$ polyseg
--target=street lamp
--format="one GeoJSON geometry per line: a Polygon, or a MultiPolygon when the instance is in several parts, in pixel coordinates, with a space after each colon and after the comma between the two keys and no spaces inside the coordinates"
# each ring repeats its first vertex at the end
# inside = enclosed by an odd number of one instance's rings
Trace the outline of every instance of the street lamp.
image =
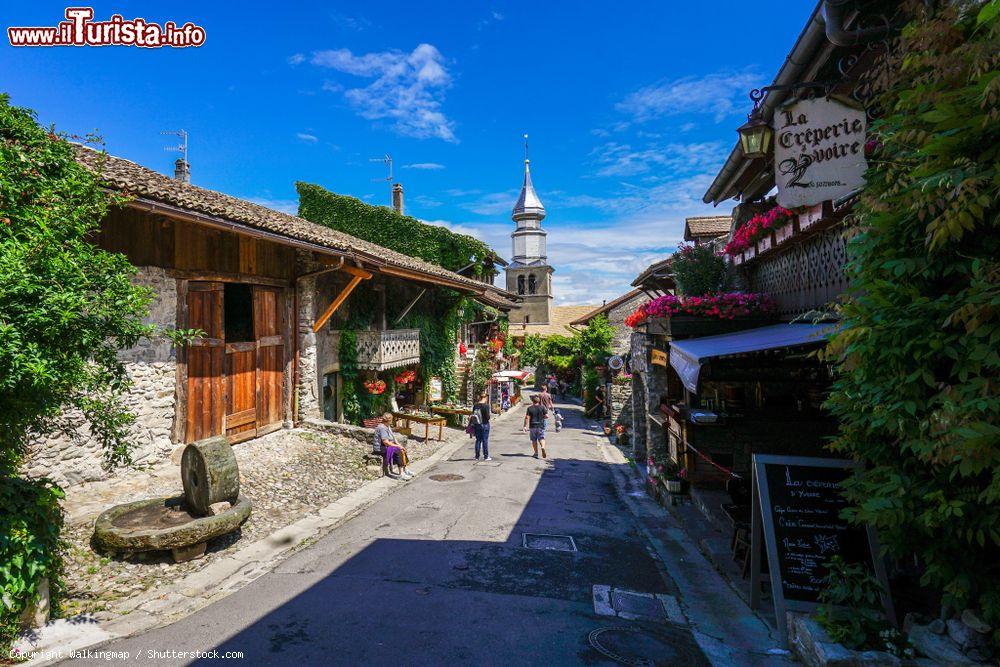
{"type": "Polygon", "coordinates": [[[773,133],[771,126],[763,117],[756,102],[754,108],[748,116],[748,121],[738,128],[741,147],[745,157],[752,159],[767,157],[773,133]]]}

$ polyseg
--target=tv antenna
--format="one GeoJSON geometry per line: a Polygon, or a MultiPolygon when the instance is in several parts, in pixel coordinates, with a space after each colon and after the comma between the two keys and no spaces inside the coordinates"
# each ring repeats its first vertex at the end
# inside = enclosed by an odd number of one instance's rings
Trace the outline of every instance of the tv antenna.
{"type": "Polygon", "coordinates": [[[174,135],[179,137],[181,141],[177,146],[168,146],[164,147],[164,150],[169,151],[176,151],[180,153],[186,165],[188,162],[188,133],[183,129],[178,130],[161,131],[160,135],[174,135]]]}
{"type": "Polygon", "coordinates": [[[383,179],[371,179],[375,182],[384,180],[388,183],[389,202],[389,206],[392,207],[392,192],[393,170],[393,160],[390,154],[388,153],[379,158],[370,158],[368,162],[382,162],[387,168],[387,176],[383,179]]]}

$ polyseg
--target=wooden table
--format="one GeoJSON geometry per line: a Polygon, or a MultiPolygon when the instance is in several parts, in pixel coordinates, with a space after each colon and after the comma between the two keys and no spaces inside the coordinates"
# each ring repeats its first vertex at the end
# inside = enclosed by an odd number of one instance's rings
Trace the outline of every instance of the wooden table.
{"type": "Polygon", "coordinates": [[[430,426],[435,425],[439,426],[439,431],[437,441],[443,441],[443,428],[447,421],[444,416],[433,416],[427,417],[404,412],[392,412],[393,424],[395,428],[398,419],[406,422],[406,426],[409,427],[411,422],[421,423],[425,425],[425,441],[429,441],[429,432],[430,426]]]}
{"type": "Polygon", "coordinates": [[[473,414],[473,410],[471,408],[438,406],[431,406],[431,412],[442,415],[447,416],[451,415],[461,417],[458,421],[459,425],[464,427],[466,422],[465,418],[469,417],[473,414]]]}

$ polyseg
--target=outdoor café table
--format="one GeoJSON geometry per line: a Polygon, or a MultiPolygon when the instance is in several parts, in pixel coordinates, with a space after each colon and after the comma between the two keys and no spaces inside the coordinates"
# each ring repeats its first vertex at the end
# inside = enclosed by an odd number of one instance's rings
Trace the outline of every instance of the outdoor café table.
{"type": "Polygon", "coordinates": [[[429,441],[429,429],[431,425],[438,425],[439,431],[437,441],[443,441],[443,428],[447,419],[443,416],[424,416],[403,412],[392,412],[393,423],[393,427],[397,425],[397,420],[404,420],[408,428],[411,422],[421,423],[425,425],[425,441],[429,441]]]}

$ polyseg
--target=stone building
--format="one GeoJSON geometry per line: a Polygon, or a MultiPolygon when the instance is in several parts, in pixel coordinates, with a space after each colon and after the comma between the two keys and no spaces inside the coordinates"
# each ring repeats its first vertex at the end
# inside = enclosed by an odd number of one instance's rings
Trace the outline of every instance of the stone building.
{"type": "MultiPolygon", "coordinates": [[[[168,457],[180,445],[219,434],[238,442],[291,426],[306,417],[323,417],[324,380],[336,365],[336,352],[327,323],[359,283],[369,281],[406,294],[445,287],[502,310],[512,305],[498,288],[320,225],[237,198],[189,184],[180,175],[171,178],[127,160],[79,146],[78,161],[99,174],[108,187],[131,195],[126,207],[109,212],[94,240],[101,248],[126,255],[138,271],[135,280],[155,292],[148,321],[163,328],[197,329],[205,334],[179,349],[163,340],[146,341],[120,354],[134,383],[125,401],[138,418],[130,431],[135,462],[149,465],[168,457]]],[[[32,443],[25,466],[27,475],[48,475],[63,485],[108,477],[101,449],[83,426],[75,437],[55,436],[32,443]]],[[[419,356],[419,334],[387,330],[372,333],[368,354],[376,364],[388,365],[419,356]]]]}
{"type": "Polygon", "coordinates": [[[546,211],[535,191],[531,180],[529,160],[525,159],[524,178],[520,194],[512,212],[512,218],[517,227],[512,234],[512,255],[510,264],[506,268],[506,279],[507,291],[518,295],[521,302],[510,314],[511,323],[549,325],[553,320],[553,293],[552,276],[554,269],[548,264],[546,242],[547,232],[541,228],[541,221],[546,217],[546,211]]]}

